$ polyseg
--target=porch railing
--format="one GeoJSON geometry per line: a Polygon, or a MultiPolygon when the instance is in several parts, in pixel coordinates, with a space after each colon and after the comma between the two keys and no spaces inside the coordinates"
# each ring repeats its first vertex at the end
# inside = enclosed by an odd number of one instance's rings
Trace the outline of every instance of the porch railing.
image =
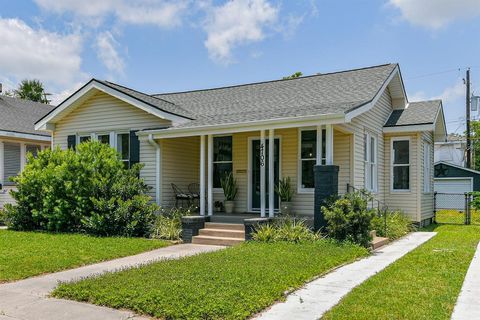
{"type": "Polygon", "coordinates": [[[377,216],[383,219],[383,221],[385,233],[387,232],[387,220],[388,206],[383,202],[377,199],[370,193],[364,189],[360,189],[356,188],[350,184],[348,182],[347,184],[347,193],[356,192],[358,192],[367,202],[367,207],[375,210],[377,216]]]}

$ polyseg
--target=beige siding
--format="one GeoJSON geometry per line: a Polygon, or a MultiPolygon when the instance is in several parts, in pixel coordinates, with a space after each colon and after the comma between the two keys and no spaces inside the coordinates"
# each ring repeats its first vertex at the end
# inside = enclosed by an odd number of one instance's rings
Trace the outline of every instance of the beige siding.
{"type": "Polygon", "coordinates": [[[415,133],[410,134],[396,135],[385,135],[385,156],[386,168],[385,172],[386,180],[386,202],[390,209],[403,211],[407,215],[414,221],[420,221],[419,205],[421,190],[421,179],[418,166],[419,162],[419,144],[418,142],[419,134],[415,133]],[[392,138],[396,138],[399,137],[410,138],[410,191],[391,191],[392,186],[391,149],[392,138]]]}
{"type": "MultiPolygon", "coordinates": [[[[58,122],[56,124],[53,140],[54,146],[59,146],[63,149],[67,148],[67,135],[97,133],[115,131],[119,132],[122,131],[127,132],[131,130],[137,130],[149,128],[153,128],[168,125],[169,121],[161,119],[126,103],[118,99],[104,93],[97,93],[58,122]]],[[[155,149],[146,141],[141,141],[140,146],[140,162],[145,165],[141,173],[141,177],[145,179],[146,183],[152,187],[150,194],[153,198],[155,195],[155,149]]]]}
{"type": "Polygon", "coordinates": [[[385,144],[383,132],[383,126],[393,110],[390,94],[388,88],[382,95],[372,109],[353,119],[351,123],[341,126],[353,133],[354,146],[353,173],[354,186],[357,188],[364,188],[365,184],[364,178],[365,176],[364,153],[364,137],[367,131],[377,138],[377,165],[378,187],[375,196],[379,201],[387,202],[385,197],[386,193],[385,170],[386,161],[385,160],[385,144]]]}
{"type": "Polygon", "coordinates": [[[419,165],[421,172],[420,177],[421,175],[421,221],[428,219],[433,217],[434,204],[433,191],[433,177],[434,163],[433,156],[434,158],[433,145],[433,132],[423,132],[421,136],[422,146],[420,150],[421,154],[418,158],[421,164],[419,165]],[[423,163],[425,147],[426,143],[430,145],[430,165],[431,173],[425,172],[423,163]],[[426,193],[424,191],[424,179],[425,174],[429,174],[430,191],[432,192],[426,193]]]}
{"type": "MultiPolygon", "coordinates": [[[[192,183],[199,183],[199,169],[200,141],[199,137],[186,137],[188,138],[166,139],[160,141],[162,156],[161,163],[162,171],[162,197],[161,202],[163,207],[172,207],[175,203],[175,198],[171,184],[173,183],[179,187],[183,192],[188,192],[188,185],[192,183]]],[[[154,177],[155,168],[153,167],[152,173],[154,177]]]]}
{"type": "MultiPolygon", "coordinates": [[[[162,140],[162,176],[163,182],[162,203],[165,207],[173,205],[173,195],[171,191],[170,182],[176,183],[184,190],[189,183],[199,181],[199,137],[195,138],[168,139],[162,140]]],[[[298,193],[297,188],[299,157],[299,131],[296,127],[291,129],[280,129],[275,131],[275,136],[280,138],[281,146],[280,173],[281,177],[290,177],[295,191],[293,199],[294,209],[297,214],[308,215],[313,214],[313,193],[298,193]]],[[[235,202],[235,212],[248,212],[249,188],[248,187],[250,171],[249,165],[251,149],[249,143],[260,136],[260,132],[248,132],[232,134],[233,151],[233,170],[238,186],[238,192],[235,202]]],[[[340,192],[345,192],[346,184],[350,182],[350,140],[351,136],[335,130],[334,135],[334,163],[340,166],[339,183],[340,192]]],[[[223,201],[223,191],[214,189],[214,201],[223,201]]]]}
{"type": "Polygon", "coordinates": [[[0,211],[4,206],[5,204],[10,203],[15,203],[15,201],[10,194],[11,187],[5,187],[4,189],[0,190],[0,211]]]}

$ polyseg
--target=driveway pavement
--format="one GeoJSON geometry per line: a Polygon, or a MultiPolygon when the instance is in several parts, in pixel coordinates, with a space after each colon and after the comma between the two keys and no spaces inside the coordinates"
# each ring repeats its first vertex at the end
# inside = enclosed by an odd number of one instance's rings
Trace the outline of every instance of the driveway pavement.
{"type": "Polygon", "coordinates": [[[160,260],[169,259],[176,259],[197,254],[219,250],[225,247],[219,246],[180,244],[151,251],[132,256],[117,259],[60,272],[0,285],[0,320],[62,320],[67,319],[71,320],[82,319],[96,320],[147,319],[136,315],[132,312],[112,309],[89,304],[47,297],[60,282],[77,280],[86,277],[149,263],[160,260]]]}

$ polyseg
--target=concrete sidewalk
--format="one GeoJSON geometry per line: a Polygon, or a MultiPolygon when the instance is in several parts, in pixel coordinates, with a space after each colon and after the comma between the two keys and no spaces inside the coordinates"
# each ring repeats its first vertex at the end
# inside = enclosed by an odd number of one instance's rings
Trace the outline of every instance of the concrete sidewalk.
{"type": "Polygon", "coordinates": [[[415,232],[378,250],[371,256],[348,265],[343,266],[328,274],[309,283],[304,287],[294,292],[288,296],[285,302],[278,303],[257,316],[255,319],[284,319],[307,320],[319,319],[355,287],[382,270],[406,254],[433,237],[437,233],[433,232],[415,232]]]}
{"type": "Polygon", "coordinates": [[[219,246],[180,244],[151,251],[132,256],[117,259],[60,272],[0,285],[0,320],[9,319],[34,320],[87,319],[92,320],[97,319],[101,320],[120,319],[147,319],[136,316],[133,312],[117,310],[93,305],[66,300],[47,298],[53,289],[61,282],[77,280],[86,277],[149,263],[160,260],[173,259],[222,249],[225,247],[219,246]]]}
{"type": "Polygon", "coordinates": [[[464,280],[462,288],[454,309],[451,319],[454,320],[463,320],[480,319],[480,305],[479,301],[480,297],[480,243],[479,243],[464,280]]]}

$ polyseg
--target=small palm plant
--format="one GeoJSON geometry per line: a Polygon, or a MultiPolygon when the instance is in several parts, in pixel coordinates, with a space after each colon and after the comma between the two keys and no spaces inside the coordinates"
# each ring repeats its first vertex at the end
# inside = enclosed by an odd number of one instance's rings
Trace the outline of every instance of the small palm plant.
{"type": "Polygon", "coordinates": [[[280,197],[281,203],[281,213],[285,215],[290,215],[291,213],[291,203],[293,196],[294,192],[291,184],[291,180],[290,177],[287,177],[280,179],[277,186],[275,186],[275,191],[278,195],[280,197]]]}
{"type": "Polygon", "coordinates": [[[232,172],[230,172],[225,174],[223,178],[221,178],[221,184],[224,194],[225,199],[224,204],[226,214],[227,213],[232,213],[233,211],[235,198],[238,191],[236,180],[234,177],[232,172]]]}

